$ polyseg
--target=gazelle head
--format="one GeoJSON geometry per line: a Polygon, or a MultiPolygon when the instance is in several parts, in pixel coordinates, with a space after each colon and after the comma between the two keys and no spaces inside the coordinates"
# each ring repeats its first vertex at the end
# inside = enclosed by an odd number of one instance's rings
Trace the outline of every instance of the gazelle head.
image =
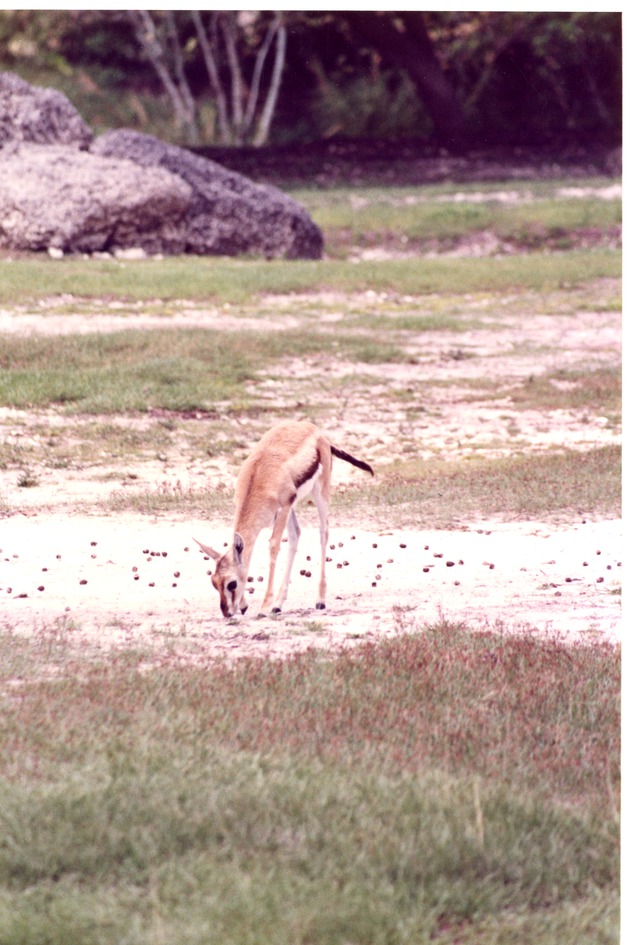
{"type": "Polygon", "coordinates": [[[216,561],[216,567],[211,579],[213,585],[220,594],[220,606],[223,616],[227,618],[234,616],[239,610],[242,615],[246,612],[248,605],[243,602],[246,589],[247,579],[246,567],[243,561],[244,542],[240,534],[235,531],[233,545],[223,555],[195,539],[203,551],[216,561]]]}

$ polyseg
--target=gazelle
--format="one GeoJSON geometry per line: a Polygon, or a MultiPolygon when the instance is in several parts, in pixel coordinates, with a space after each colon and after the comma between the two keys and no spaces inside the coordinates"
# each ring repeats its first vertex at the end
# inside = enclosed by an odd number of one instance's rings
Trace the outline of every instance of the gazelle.
{"type": "Polygon", "coordinates": [[[274,426],[261,439],[242,466],[236,481],[233,544],[222,554],[195,539],[203,551],[217,562],[212,581],[220,596],[220,608],[225,617],[231,617],[238,611],[245,613],[247,605],[244,601],[249,566],[256,539],[263,528],[272,527],[268,581],[261,609],[261,613],[279,613],[286,600],[292,568],[301,532],[295,512],[296,502],[308,495],[312,495],[320,518],[321,566],[316,608],[325,609],[326,581],[325,572],[332,461],[333,455],[374,475],[370,465],[333,446],[322,432],[309,421],[291,421],[274,426]],[[277,596],[273,595],[276,562],[285,526],[288,532],[288,560],[285,574],[277,596]]]}

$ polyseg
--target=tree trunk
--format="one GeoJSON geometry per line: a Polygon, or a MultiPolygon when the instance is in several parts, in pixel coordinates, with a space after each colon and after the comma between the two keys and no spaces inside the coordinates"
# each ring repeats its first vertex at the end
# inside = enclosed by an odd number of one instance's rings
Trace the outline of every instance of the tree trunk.
{"type": "Polygon", "coordinates": [[[428,33],[423,13],[414,11],[397,13],[351,12],[347,14],[349,21],[359,34],[376,49],[389,64],[404,69],[414,84],[433,122],[437,140],[444,147],[453,152],[464,151],[468,145],[468,137],[463,111],[452,87],[442,69],[428,33]]]}

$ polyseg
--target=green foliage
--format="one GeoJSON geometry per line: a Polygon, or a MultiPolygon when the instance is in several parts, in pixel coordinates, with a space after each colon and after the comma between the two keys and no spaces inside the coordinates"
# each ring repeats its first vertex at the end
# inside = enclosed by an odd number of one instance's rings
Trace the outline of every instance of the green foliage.
{"type": "Polygon", "coordinates": [[[471,128],[479,140],[498,140],[502,137],[525,144],[557,140],[558,136],[577,134],[587,141],[593,133],[603,134],[607,141],[618,139],[620,129],[621,79],[621,17],[614,13],[471,13],[434,13],[429,16],[437,46],[446,63],[447,72],[460,92],[471,128]]]}
{"type": "MultiPolygon", "coordinates": [[[[434,50],[466,114],[470,133],[480,144],[547,143],[572,137],[582,141],[619,142],[621,134],[621,14],[614,12],[562,13],[436,12],[424,13],[434,50]]],[[[286,66],[272,136],[275,141],[306,139],[325,134],[430,137],[427,112],[396,53],[357,38],[351,29],[351,14],[338,11],[294,11],[285,13],[289,31],[286,66]]],[[[174,120],[164,124],[163,91],[136,43],[125,11],[61,10],[0,10],[0,67],[63,89],[98,130],[129,122],[174,141],[180,136],[174,120]]],[[[212,135],[214,114],[207,111],[213,99],[189,14],[176,12],[188,78],[203,111],[206,135],[212,135]]],[[[248,26],[240,50],[243,66],[260,46],[264,16],[248,26]]]]}
{"type": "Polygon", "coordinates": [[[351,79],[333,75],[329,81],[325,81],[315,97],[312,109],[314,126],[317,137],[329,137],[334,134],[360,138],[383,138],[408,135],[429,135],[430,122],[409,79],[403,74],[385,73],[375,76],[361,76],[351,79]]]}

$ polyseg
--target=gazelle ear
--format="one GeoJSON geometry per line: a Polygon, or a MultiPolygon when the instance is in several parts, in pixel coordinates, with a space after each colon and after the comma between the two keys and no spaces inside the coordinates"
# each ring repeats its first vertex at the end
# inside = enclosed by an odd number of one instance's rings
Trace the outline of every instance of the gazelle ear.
{"type": "Polygon", "coordinates": [[[200,547],[204,552],[214,560],[218,560],[221,556],[221,554],[210,547],[204,544],[197,539],[193,539],[200,547]]]}
{"type": "Polygon", "coordinates": [[[244,544],[242,536],[237,532],[235,532],[234,537],[233,545],[235,562],[239,565],[242,563],[242,556],[244,548],[244,544]]]}

